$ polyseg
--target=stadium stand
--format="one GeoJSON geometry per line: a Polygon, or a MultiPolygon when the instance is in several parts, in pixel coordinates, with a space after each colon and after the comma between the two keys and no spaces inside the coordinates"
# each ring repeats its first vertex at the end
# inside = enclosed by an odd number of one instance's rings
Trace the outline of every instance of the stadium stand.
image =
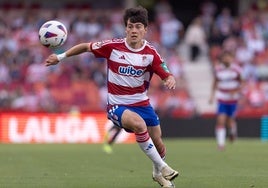
{"type": "MultiPolygon", "coordinates": [[[[20,111],[37,112],[41,111],[56,112],[67,112],[74,106],[78,107],[81,112],[105,111],[105,96],[106,92],[105,85],[106,76],[105,67],[106,65],[103,59],[95,59],[92,55],[86,54],[66,60],[64,63],[69,65],[61,66],[61,65],[50,68],[44,67],[43,60],[53,51],[40,45],[38,38],[38,30],[42,23],[47,20],[54,19],[62,21],[67,27],[69,32],[67,43],[63,46],[64,49],[56,49],[56,53],[82,41],[100,40],[124,36],[124,28],[120,19],[121,17],[122,9],[90,10],[90,7],[79,6],[71,6],[67,4],[65,9],[56,10],[44,8],[39,4],[27,5],[26,9],[23,4],[14,5],[6,3],[1,6],[0,35],[1,33],[0,47],[1,51],[0,68],[1,75],[0,80],[1,91],[0,96],[1,110],[10,111],[20,111]]],[[[167,94],[159,79],[154,78],[150,92],[154,94],[157,98],[161,98],[161,101],[156,101],[157,108],[161,111],[168,109],[190,113],[194,109],[188,104],[191,99],[186,87],[185,83],[179,85],[178,89],[172,93],[172,97],[167,94]],[[178,101],[174,107],[173,98],[178,101]],[[160,106],[164,106],[162,110],[160,106]]],[[[151,29],[148,39],[157,46],[167,59],[173,72],[176,76],[178,82],[183,82],[182,62],[175,50],[168,50],[160,45],[160,34],[155,23],[151,23],[151,29]]]]}
{"type": "MultiPolygon", "coordinates": [[[[65,66],[45,67],[42,61],[53,51],[40,45],[38,38],[38,29],[46,20],[55,19],[62,21],[68,28],[69,33],[67,43],[61,48],[54,52],[58,53],[79,42],[104,40],[104,39],[124,36],[124,28],[121,21],[122,7],[115,7],[103,10],[93,9],[89,6],[68,4],[57,10],[45,7],[37,1],[29,5],[4,3],[0,4],[0,107],[2,111],[15,111],[19,110],[33,112],[67,112],[74,106],[78,107],[82,112],[105,111],[105,79],[106,75],[105,68],[106,64],[103,59],[95,59],[92,55],[86,54],[64,60],[65,66]]],[[[210,15],[205,12],[200,15],[207,38],[207,51],[202,55],[207,55],[206,71],[210,71],[209,66],[213,67],[222,49],[231,49],[236,53],[237,61],[242,67],[245,76],[246,84],[241,101],[239,113],[242,115],[267,113],[268,105],[268,52],[267,47],[268,13],[267,5],[265,8],[253,5],[240,15],[232,16],[228,11],[228,7],[218,14],[210,8],[202,7],[205,11],[211,10],[210,15]]],[[[159,79],[154,76],[149,93],[152,97],[151,101],[160,114],[178,117],[190,117],[208,112],[204,110],[199,113],[196,96],[193,92],[201,89],[193,89],[189,87],[196,79],[189,79],[189,73],[186,77],[186,68],[191,62],[180,52],[180,47],[185,44],[183,32],[187,29],[180,20],[170,21],[180,33],[175,44],[171,43],[162,44],[160,25],[162,19],[174,19],[172,12],[168,5],[164,8],[158,5],[156,10],[163,10],[167,12],[155,12],[158,19],[150,23],[150,32],[147,37],[158,49],[177,79],[178,87],[174,92],[168,92],[163,88],[159,79]]],[[[211,76],[202,82],[210,83],[211,76]]],[[[206,94],[202,99],[205,106],[206,94]]],[[[190,66],[198,65],[198,61],[190,66]]]]}

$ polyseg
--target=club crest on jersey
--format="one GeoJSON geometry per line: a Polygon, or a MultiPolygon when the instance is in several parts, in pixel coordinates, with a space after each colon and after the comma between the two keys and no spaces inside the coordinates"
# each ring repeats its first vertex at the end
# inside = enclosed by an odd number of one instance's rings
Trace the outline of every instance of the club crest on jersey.
{"type": "Polygon", "coordinates": [[[126,66],[128,67],[120,66],[119,65],[118,71],[121,75],[136,76],[141,76],[144,72],[144,70],[140,69],[136,69],[132,66],[126,66]]]}
{"type": "Polygon", "coordinates": [[[142,56],[142,60],[143,62],[148,58],[146,56],[142,56]]]}

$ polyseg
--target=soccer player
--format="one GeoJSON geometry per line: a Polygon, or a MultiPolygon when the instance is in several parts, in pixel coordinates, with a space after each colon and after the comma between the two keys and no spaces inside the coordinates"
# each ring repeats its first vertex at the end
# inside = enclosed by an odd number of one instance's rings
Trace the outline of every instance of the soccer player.
{"type": "Polygon", "coordinates": [[[209,101],[211,104],[215,96],[218,102],[217,113],[217,117],[215,131],[216,140],[218,145],[218,150],[224,150],[225,146],[226,132],[226,127],[228,128],[230,141],[234,141],[237,136],[237,127],[235,117],[237,108],[237,104],[240,97],[240,93],[242,86],[242,79],[240,67],[234,63],[234,58],[232,53],[226,51],[222,53],[219,62],[219,64],[215,66],[215,76],[209,101]]]}
{"type": "Polygon", "coordinates": [[[107,58],[107,69],[108,74],[107,83],[108,90],[107,113],[108,117],[113,123],[129,132],[135,133],[137,143],[146,156],[153,162],[153,180],[157,182],[163,187],[174,187],[172,180],[178,176],[178,172],[170,167],[165,161],[166,148],[161,137],[161,131],[159,118],[150,104],[147,94],[146,82],[150,76],[151,72],[155,73],[163,80],[163,84],[169,89],[175,89],[176,83],[174,76],[169,71],[165,63],[154,47],[149,44],[144,38],[147,32],[148,27],[148,11],[139,5],[138,7],[126,9],[123,17],[125,26],[126,38],[120,39],[115,39],[98,42],[81,43],[72,47],[62,54],[51,54],[45,61],[45,66],[55,65],[65,58],[87,52],[91,52],[97,57],[107,58]]]}
{"type": "MultiPolygon", "coordinates": [[[[106,133],[104,137],[104,141],[103,150],[107,153],[109,154],[112,153],[112,146],[113,144],[116,140],[122,130],[123,129],[115,124],[113,124],[113,125],[106,133]]],[[[148,90],[153,73],[152,71],[146,71],[148,72],[143,73],[147,75],[144,80],[144,87],[147,91],[148,90]]]]}
{"type": "Polygon", "coordinates": [[[120,133],[122,129],[118,126],[114,124],[113,124],[111,128],[105,133],[104,140],[103,150],[107,153],[109,154],[112,153],[112,147],[113,143],[117,140],[116,139],[120,133]]]}

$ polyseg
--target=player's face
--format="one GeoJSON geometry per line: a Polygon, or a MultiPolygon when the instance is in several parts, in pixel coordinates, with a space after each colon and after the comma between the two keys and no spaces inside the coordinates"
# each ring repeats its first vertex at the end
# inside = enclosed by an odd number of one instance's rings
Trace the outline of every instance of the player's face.
{"type": "Polygon", "coordinates": [[[145,27],[142,23],[138,22],[137,23],[133,23],[128,20],[126,28],[126,38],[127,42],[131,47],[136,49],[142,47],[143,43],[143,39],[147,31],[147,27],[145,27]]]}
{"type": "Polygon", "coordinates": [[[222,59],[222,61],[225,65],[226,66],[230,66],[231,62],[232,64],[233,58],[231,55],[227,54],[225,54],[222,59]]]}

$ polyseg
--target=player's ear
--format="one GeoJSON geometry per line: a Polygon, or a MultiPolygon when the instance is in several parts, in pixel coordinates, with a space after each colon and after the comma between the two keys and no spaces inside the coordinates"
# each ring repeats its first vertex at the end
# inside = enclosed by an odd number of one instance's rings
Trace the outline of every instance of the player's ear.
{"type": "Polygon", "coordinates": [[[148,27],[149,26],[145,26],[144,31],[145,29],[145,33],[147,33],[148,27]]]}

